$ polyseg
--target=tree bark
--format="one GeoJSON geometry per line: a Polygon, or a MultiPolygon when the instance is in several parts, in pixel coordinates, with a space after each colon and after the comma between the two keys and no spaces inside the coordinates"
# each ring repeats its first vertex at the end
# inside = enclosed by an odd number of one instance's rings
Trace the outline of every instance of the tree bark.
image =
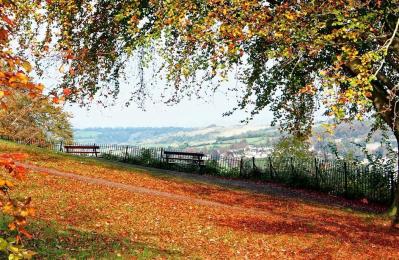
{"type": "MultiPolygon", "coordinates": [[[[398,179],[396,179],[395,190],[394,198],[391,206],[388,213],[392,218],[391,226],[394,227],[396,227],[399,222],[399,216],[398,212],[399,208],[399,183],[398,179]]],[[[395,131],[394,130],[397,143],[398,150],[397,153],[398,162],[397,163],[397,173],[399,173],[399,131],[395,131]]],[[[398,175],[399,174],[396,174],[396,178],[398,175]]]]}
{"type": "MultiPolygon", "coordinates": [[[[399,222],[398,207],[399,209],[399,197],[398,192],[395,192],[395,197],[393,202],[389,210],[388,214],[392,217],[391,226],[392,227],[396,229],[399,222]]],[[[396,186],[396,190],[398,190],[399,186],[397,182],[396,186]]]]}

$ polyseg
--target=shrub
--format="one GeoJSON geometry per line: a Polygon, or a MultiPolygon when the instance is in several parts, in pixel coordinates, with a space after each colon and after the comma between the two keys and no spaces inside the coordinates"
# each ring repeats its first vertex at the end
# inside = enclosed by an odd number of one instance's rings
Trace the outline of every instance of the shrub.
{"type": "Polygon", "coordinates": [[[203,170],[203,172],[209,174],[214,175],[218,175],[219,171],[219,167],[218,162],[217,160],[208,160],[207,162],[206,160],[203,170]]]}

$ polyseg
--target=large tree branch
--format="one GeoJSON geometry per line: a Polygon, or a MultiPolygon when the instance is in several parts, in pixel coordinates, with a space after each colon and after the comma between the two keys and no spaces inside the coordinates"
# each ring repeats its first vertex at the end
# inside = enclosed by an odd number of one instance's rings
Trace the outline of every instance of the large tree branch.
{"type": "MultiPolygon", "coordinates": [[[[385,76],[381,76],[372,82],[373,87],[371,95],[369,98],[373,104],[375,110],[384,120],[392,129],[396,134],[399,130],[399,122],[397,119],[396,115],[398,112],[398,108],[396,105],[396,100],[393,100],[387,91],[387,86],[384,81],[386,78],[385,76]],[[380,80],[379,78],[384,79],[380,80]]],[[[345,65],[345,70],[353,76],[357,76],[359,72],[358,67],[361,61],[354,61],[345,65]]],[[[390,83],[390,81],[387,82],[390,83]]]]}
{"type": "MultiPolygon", "coordinates": [[[[399,28],[399,18],[398,18],[395,25],[392,35],[387,41],[382,48],[382,50],[387,52],[391,51],[395,52],[395,48],[399,48],[399,44],[398,37],[395,36],[397,35],[399,28]]],[[[393,90],[396,86],[383,74],[381,72],[382,67],[383,67],[386,60],[385,56],[382,60],[380,65],[374,74],[375,77],[379,80],[383,82],[389,89],[393,90]]]]}

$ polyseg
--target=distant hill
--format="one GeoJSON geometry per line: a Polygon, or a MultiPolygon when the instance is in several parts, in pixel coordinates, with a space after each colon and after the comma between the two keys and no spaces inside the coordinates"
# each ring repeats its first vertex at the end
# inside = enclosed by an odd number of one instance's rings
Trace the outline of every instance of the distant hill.
{"type": "Polygon", "coordinates": [[[172,133],[181,132],[192,131],[192,128],[166,127],[155,128],[151,127],[135,127],[131,128],[96,128],[74,129],[74,138],[75,142],[82,143],[114,144],[139,144],[144,140],[156,138],[165,135],[172,133]]]}
{"type": "MultiPolygon", "coordinates": [[[[209,152],[217,151],[222,154],[234,151],[242,151],[249,147],[267,148],[269,149],[280,139],[283,134],[277,128],[264,125],[258,126],[222,126],[212,125],[207,127],[197,128],[169,127],[105,128],[74,129],[74,135],[75,141],[81,143],[114,144],[125,144],[152,147],[173,147],[179,149],[188,149],[209,152]]],[[[366,122],[355,122],[352,124],[342,124],[337,127],[333,135],[326,134],[322,124],[317,124],[314,128],[314,133],[311,140],[313,149],[322,156],[331,152],[332,145],[341,153],[362,158],[363,153],[359,147],[367,145],[371,152],[387,153],[380,145],[382,134],[377,132],[370,141],[366,145],[366,139],[370,129],[370,124],[366,122]]],[[[393,136],[391,142],[395,143],[393,136]]]]}
{"type": "MultiPolygon", "coordinates": [[[[277,130],[268,126],[232,126],[226,127],[211,125],[211,126],[200,128],[163,127],[114,128],[96,128],[74,129],[74,136],[75,142],[84,143],[96,143],[101,144],[103,143],[141,145],[150,146],[180,146],[185,143],[190,145],[199,146],[211,143],[230,143],[235,140],[240,139],[264,137],[277,130]]],[[[273,137],[277,133],[272,133],[273,137]]]]}

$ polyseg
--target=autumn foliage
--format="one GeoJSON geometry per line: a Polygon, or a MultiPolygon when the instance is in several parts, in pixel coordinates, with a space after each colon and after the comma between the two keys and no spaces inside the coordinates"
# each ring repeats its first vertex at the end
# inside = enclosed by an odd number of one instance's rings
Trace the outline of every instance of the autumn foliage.
{"type": "MultiPolygon", "coordinates": [[[[31,199],[29,198],[22,200],[13,199],[10,193],[15,184],[10,180],[10,176],[17,180],[22,180],[25,176],[25,167],[19,166],[16,162],[25,158],[25,154],[0,154],[0,167],[4,169],[1,170],[0,187],[2,194],[0,201],[0,207],[3,215],[8,216],[2,220],[8,221],[8,226],[9,232],[0,236],[0,251],[4,252],[11,259],[20,259],[31,258],[34,253],[23,248],[22,243],[23,237],[31,238],[31,235],[26,231],[27,217],[32,216],[34,211],[30,205],[31,199]]],[[[11,46],[12,35],[14,34],[16,25],[12,18],[16,13],[15,6],[12,2],[4,1],[0,1],[0,100],[0,109],[5,110],[7,106],[6,98],[12,94],[18,91],[25,93],[32,98],[39,96],[43,89],[43,85],[33,83],[27,74],[31,71],[31,66],[28,61],[13,53],[11,46]]]]}
{"type": "MultiPolygon", "coordinates": [[[[34,209],[30,206],[31,198],[29,197],[23,200],[18,200],[11,197],[10,192],[15,184],[3,175],[0,181],[0,189],[3,195],[0,199],[0,206],[3,214],[8,216],[8,227],[11,233],[15,233],[15,237],[0,237],[0,250],[6,253],[13,259],[26,259],[31,258],[34,254],[32,251],[24,249],[21,245],[23,237],[30,238],[33,236],[24,228],[27,224],[27,217],[34,215],[34,209]]],[[[0,166],[4,168],[6,172],[17,180],[23,180],[25,177],[25,168],[21,166],[17,165],[15,161],[19,161],[25,159],[27,155],[21,154],[0,154],[0,166]]]]}

